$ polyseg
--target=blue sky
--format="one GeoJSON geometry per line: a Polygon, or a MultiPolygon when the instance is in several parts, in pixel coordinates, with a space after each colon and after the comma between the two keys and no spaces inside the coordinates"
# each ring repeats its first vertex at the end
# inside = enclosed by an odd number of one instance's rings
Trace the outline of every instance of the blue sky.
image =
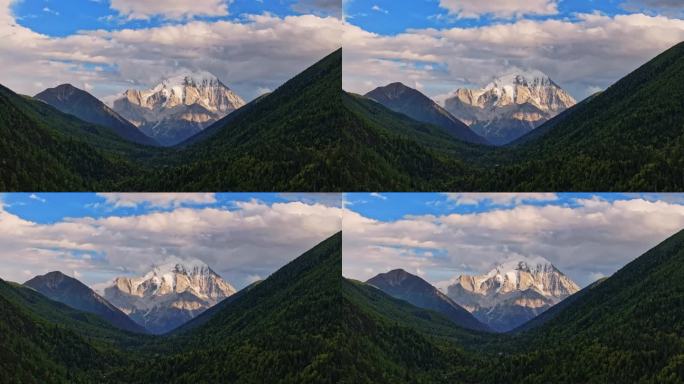
{"type": "Polygon", "coordinates": [[[173,260],[201,260],[236,287],[241,288],[259,279],[263,279],[302,253],[341,229],[340,211],[342,195],[328,194],[214,193],[182,194],[8,193],[0,195],[0,264],[0,279],[22,282],[36,275],[59,270],[97,288],[119,276],[140,276],[156,265],[173,260]]]}
{"type": "MultiPolygon", "coordinates": [[[[383,193],[363,194],[351,193],[345,195],[345,207],[369,218],[384,221],[392,221],[408,216],[482,213],[497,209],[512,208],[515,204],[507,202],[501,203],[484,198],[473,204],[464,204],[456,202],[446,194],[424,193],[383,193]]],[[[533,206],[546,206],[550,205],[576,207],[578,199],[600,198],[606,201],[612,201],[630,199],[635,196],[627,194],[606,193],[602,194],[582,193],[562,193],[546,200],[522,199],[525,204],[533,206]]],[[[664,199],[663,195],[647,194],[643,197],[653,200],[664,199]]],[[[462,194],[466,196],[479,196],[482,194],[462,194]]]]}
{"type": "Polygon", "coordinates": [[[112,7],[110,2],[105,0],[74,0],[66,1],[44,0],[24,0],[13,4],[12,9],[20,25],[27,27],[37,32],[51,36],[60,37],[71,35],[79,31],[101,29],[109,31],[155,27],[170,24],[185,24],[189,19],[209,21],[226,20],[237,22],[244,22],[244,15],[268,13],[281,17],[301,14],[293,9],[298,0],[257,1],[253,0],[234,0],[229,6],[228,14],[224,16],[207,16],[199,15],[177,20],[158,15],[151,16],[147,19],[130,20],[112,7]]]}
{"type": "MultiPolygon", "coordinates": [[[[213,202],[180,198],[170,200],[166,203],[158,205],[143,201],[138,204],[131,203],[114,204],[102,194],[84,193],[6,193],[0,199],[4,204],[5,210],[26,220],[41,224],[52,224],[70,218],[88,217],[97,219],[111,216],[126,217],[144,215],[154,212],[171,212],[179,207],[183,207],[199,209],[208,207],[229,210],[238,210],[236,203],[256,200],[268,205],[293,201],[302,201],[308,203],[322,203],[333,206],[341,205],[340,198],[334,195],[318,194],[284,194],[262,193],[211,193],[213,202]]],[[[189,194],[190,198],[197,194],[189,194]]],[[[136,194],[126,194],[132,196],[136,194]]]]}
{"type": "Polygon", "coordinates": [[[495,76],[534,68],[544,72],[579,100],[606,88],[661,52],[684,39],[684,2],[677,0],[454,0],[426,0],[404,1],[378,0],[347,0],[345,4],[345,18],[351,27],[345,37],[344,89],[362,94],[387,83],[399,81],[420,90],[440,103],[458,88],[481,88],[495,76]]]}
{"type": "MultiPolygon", "coordinates": [[[[345,15],[347,21],[368,31],[386,35],[392,35],[412,29],[463,27],[475,27],[510,21],[510,19],[501,19],[489,14],[485,14],[478,18],[459,18],[450,13],[447,9],[440,6],[439,0],[396,1],[389,0],[354,0],[346,2],[345,15]]],[[[551,19],[575,19],[577,13],[587,13],[600,12],[607,15],[613,15],[639,12],[635,10],[627,11],[624,6],[627,2],[623,0],[603,0],[599,1],[575,0],[565,0],[558,3],[558,13],[551,15],[532,15],[527,17],[538,20],[551,19]]]]}
{"type": "Polygon", "coordinates": [[[484,274],[498,264],[511,259],[533,259],[541,257],[551,262],[582,287],[602,277],[609,276],[623,266],[684,227],[684,194],[678,194],[467,194],[401,193],[363,194],[345,194],[345,207],[348,211],[343,220],[344,244],[343,275],[363,281],[377,274],[400,268],[421,276],[438,287],[445,288],[450,281],[462,274],[484,274]]]}
{"type": "Polygon", "coordinates": [[[7,0],[0,3],[0,34],[3,38],[0,83],[19,93],[33,95],[49,87],[69,82],[110,103],[127,88],[146,89],[157,84],[162,78],[195,71],[210,71],[247,101],[276,88],[340,46],[340,6],[334,6],[337,0],[174,0],[162,2],[158,0],[7,0]]]}

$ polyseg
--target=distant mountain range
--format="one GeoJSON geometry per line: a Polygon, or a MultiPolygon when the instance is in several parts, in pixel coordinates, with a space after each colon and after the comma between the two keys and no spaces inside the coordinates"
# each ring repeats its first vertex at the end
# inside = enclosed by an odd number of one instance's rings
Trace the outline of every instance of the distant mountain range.
{"type": "Polygon", "coordinates": [[[575,105],[577,101],[541,71],[533,70],[524,72],[515,72],[498,77],[481,89],[457,89],[445,102],[445,109],[458,119],[466,123],[469,127],[492,143],[498,145],[507,144],[528,133],[565,110],[575,105]]]}
{"type": "Polygon", "coordinates": [[[134,89],[130,89],[124,92],[123,96],[113,101],[113,109],[126,118],[147,135],[153,138],[163,145],[171,146],[179,143],[193,136],[230,113],[245,105],[244,100],[225,85],[215,76],[207,72],[197,72],[164,79],[157,85],[151,89],[139,91],[134,89]]]}
{"type": "Polygon", "coordinates": [[[140,278],[117,277],[112,285],[104,289],[104,297],[110,302],[123,311],[139,324],[149,331],[158,334],[165,333],[181,325],[236,292],[235,288],[223,279],[204,263],[198,260],[180,262],[161,265],[157,266],[140,278]]]}

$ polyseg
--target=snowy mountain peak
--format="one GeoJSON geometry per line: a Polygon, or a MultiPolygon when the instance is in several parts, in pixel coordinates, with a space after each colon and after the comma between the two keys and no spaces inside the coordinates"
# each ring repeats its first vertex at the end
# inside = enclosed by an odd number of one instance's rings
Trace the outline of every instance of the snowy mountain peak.
{"type": "Polygon", "coordinates": [[[194,71],[192,72],[184,73],[162,79],[161,84],[164,84],[168,86],[190,86],[213,85],[222,85],[218,77],[211,73],[206,71],[194,71]]]}
{"type": "Polygon", "coordinates": [[[189,259],[191,260],[173,261],[167,262],[163,264],[155,265],[150,273],[161,274],[170,272],[183,274],[188,276],[202,274],[211,274],[216,275],[216,273],[204,262],[198,259],[189,259]]]}
{"type": "Polygon", "coordinates": [[[245,101],[211,73],[204,71],[197,71],[178,74],[163,79],[151,88],[144,90],[129,89],[113,103],[113,109],[131,122],[148,135],[165,145],[173,145],[190,137],[237,109],[245,105],[245,101]]]}
{"type": "Polygon", "coordinates": [[[528,70],[511,72],[494,78],[490,83],[479,89],[459,88],[445,102],[445,109],[457,118],[469,125],[471,129],[495,144],[505,144],[527,133],[552,118],[566,109],[576,104],[576,101],[547,75],[540,70],[528,70]]]}
{"type": "Polygon", "coordinates": [[[518,85],[523,86],[535,87],[542,86],[557,86],[551,79],[550,77],[543,72],[538,70],[530,70],[526,71],[516,71],[494,78],[489,84],[484,87],[484,89],[502,88],[509,87],[513,88],[518,85]]]}
{"type": "Polygon", "coordinates": [[[474,293],[486,295],[519,291],[533,290],[542,295],[549,298],[562,298],[578,291],[579,287],[547,260],[541,257],[533,258],[515,257],[500,263],[486,274],[473,276],[469,275],[461,275],[457,280],[456,284],[460,284],[463,288],[474,293]]]}
{"type": "Polygon", "coordinates": [[[104,289],[104,295],[107,300],[129,315],[137,322],[153,332],[164,332],[190,319],[236,292],[235,288],[223,279],[206,264],[199,260],[174,260],[155,266],[142,277],[135,278],[123,277],[116,278],[110,286],[104,289]]]}
{"type": "Polygon", "coordinates": [[[519,271],[521,272],[532,273],[553,272],[557,270],[554,265],[543,257],[529,258],[518,256],[509,259],[499,264],[487,274],[489,275],[513,273],[519,271]]]}
{"type": "Polygon", "coordinates": [[[480,275],[460,275],[447,289],[447,295],[457,303],[472,312],[481,321],[486,323],[495,329],[505,331],[514,328],[575,293],[581,288],[565,275],[547,260],[541,257],[530,258],[520,257],[512,257],[498,264],[487,273],[480,275]]]}

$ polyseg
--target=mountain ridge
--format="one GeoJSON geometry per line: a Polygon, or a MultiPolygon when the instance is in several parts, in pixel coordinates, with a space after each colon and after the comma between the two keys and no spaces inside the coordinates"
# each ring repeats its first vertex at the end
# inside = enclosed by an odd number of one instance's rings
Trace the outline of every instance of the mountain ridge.
{"type": "Polygon", "coordinates": [[[459,120],[446,110],[416,89],[411,88],[398,82],[379,87],[369,92],[365,96],[375,101],[396,112],[402,113],[418,121],[435,125],[443,128],[451,135],[457,139],[476,144],[488,144],[487,140],[471,130],[468,126],[459,120]]]}
{"type": "Polygon", "coordinates": [[[143,133],[135,126],[108,106],[89,93],[70,84],[63,84],[56,87],[47,89],[35,95],[34,98],[42,101],[56,108],[62,112],[73,115],[86,122],[105,126],[110,128],[123,138],[138,144],[154,146],[159,145],[156,141],[143,133]]]}
{"type": "Polygon", "coordinates": [[[32,288],[51,299],[65,304],[75,309],[99,315],[114,326],[130,332],[142,333],[146,333],[145,329],[134,322],[125,314],[87,286],[76,279],[69,277],[58,271],[54,271],[40,276],[36,276],[26,282],[22,285],[32,288]]]}
{"type": "Polygon", "coordinates": [[[467,311],[420,277],[411,274],[401,269],[397,269],[388,272],[379,274],[365,282],[379,289],[393,297],[404,300],[418,307],[428,309],[434,310],[441,313],[447,317],[457,325],[461,327],[478,331],[488,331],[489,327],[480,322],[467,311]]]}

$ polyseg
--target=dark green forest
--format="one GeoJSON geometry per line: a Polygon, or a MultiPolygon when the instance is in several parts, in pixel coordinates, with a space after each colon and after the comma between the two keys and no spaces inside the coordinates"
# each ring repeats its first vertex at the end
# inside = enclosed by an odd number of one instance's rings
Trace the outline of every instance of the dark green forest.
{"type": "Polygon", "coordinates": [[[7,191],[116,190],[135,191],[371,191],[382,190],[405,191],[451,190],[468,191],[682,191],[684,187],[684,42],[653,59],[600,94],[594,95],[506,147],[492,147],[459,141],[441,127],[420,123],[364,97],[341,92],[342,50],[336,51],[269,94],[259,98],[184,143],[172,148],[148,147],[125,141],[107,128],[86,123],[35,100],[17,95],[0,86],[0,189],[7,191]]]}
{"type": "Polygon", "coordinates": [[[572,296],[546,318],[505,335],[465,330],[437,312],[421,309],[391,297],[371,285],[341,278],[341,232],[326,240],[258,284],[254,284],[170,334],[158,336],[132,334],[113,328],[101,319],[52,301],[32,290],[12,283],[0,282],[0,368],[11,383],[81,383],[217,382],[240,383],[597,383],[681,383],[684,378],[684,230],[661,243],[608,278],[572,296]]]}

